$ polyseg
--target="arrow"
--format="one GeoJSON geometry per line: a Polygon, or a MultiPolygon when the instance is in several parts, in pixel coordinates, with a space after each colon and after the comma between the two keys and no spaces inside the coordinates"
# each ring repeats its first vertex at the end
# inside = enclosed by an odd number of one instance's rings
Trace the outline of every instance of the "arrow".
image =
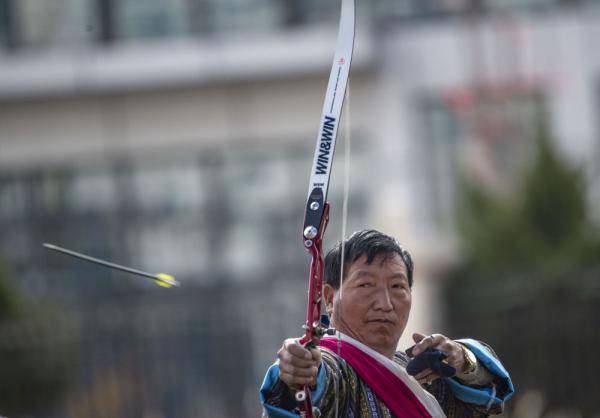
{"type": "Polygon", "coordinates": [[[180,283],[172,276],[164,273],[152,274],[139,270],[123,266],[89,256],[70,250],[48,243],[44,243],[43,245],[46,249],[54,251],[96,264],[135,275],[151,279],[155,281],[160,286],[168,288],[175,286],[180,286],[180,283]]]}

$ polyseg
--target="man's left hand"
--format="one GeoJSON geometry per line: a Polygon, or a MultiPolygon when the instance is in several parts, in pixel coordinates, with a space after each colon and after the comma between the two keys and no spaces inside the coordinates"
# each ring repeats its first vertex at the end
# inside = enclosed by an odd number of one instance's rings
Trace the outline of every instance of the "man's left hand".
{"type": "MultiPolygon", "coordinates": [[[[413,339],[416,343],[412,348],[411,357],[416,356],[431,347],[441,351],[447,356],[444,361],[456,369],[459,374],[464,371],[465,365],[464,352],[459,343],[452,340],[441,334],[437,334],[426,335],[418,333],[413,333],[413,339]]],[[[414,376],[421,384],[432,382],[440,377],[429,368],[414,376]]]]}

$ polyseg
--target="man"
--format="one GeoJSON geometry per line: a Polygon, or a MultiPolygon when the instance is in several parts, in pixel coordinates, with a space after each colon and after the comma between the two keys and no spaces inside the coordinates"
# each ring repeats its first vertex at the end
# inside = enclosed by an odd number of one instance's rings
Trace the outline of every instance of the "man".
{"type": "Polygon", "coordinates": [[[298,339],[286,339],[278,353],[278,361],[268,371],[261,389],[261,399],[266,417],[297,417],[294,393],[304,384],[311,386],[313,405],[319,409],[323,417],[484,417],[502,412],[504,402],[512,395],[513,387],[509,375],[489,347],[474,340],[452,340],[440,334],[413,334],[415,344],[409,352],[413,358],[431,348],[439,350],[446,356],[443,362],[456,370],[456,376],[442,378],[428,367],[412,377],[406,373],[409,356],[395,349],[408,321],[412,301],[413,263],[410,254],[391,237],[374,230],[356,232],[345,242],[344,253],[343,279],[340,287],[341,243],[326,255],[323,294],[325,306],[332,325],[339,333],[334,337],[323,337],[318,348],[306,349],[298,343],[298,339]]]}

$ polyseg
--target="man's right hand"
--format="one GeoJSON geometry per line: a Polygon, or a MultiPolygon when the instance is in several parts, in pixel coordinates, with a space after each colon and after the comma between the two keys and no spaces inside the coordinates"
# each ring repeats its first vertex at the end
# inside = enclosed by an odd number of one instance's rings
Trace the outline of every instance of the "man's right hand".
{"type": "Polygon", "coordinates": [[[303,385],[316,386],[317,375],[321,361],[321,351],[317,348],[307,349],[298,343],[298,339],[291,338],[284,341],[283,345],[278,352],[279,364],[279,377],[291,390],[298,390],[303,385]]]}

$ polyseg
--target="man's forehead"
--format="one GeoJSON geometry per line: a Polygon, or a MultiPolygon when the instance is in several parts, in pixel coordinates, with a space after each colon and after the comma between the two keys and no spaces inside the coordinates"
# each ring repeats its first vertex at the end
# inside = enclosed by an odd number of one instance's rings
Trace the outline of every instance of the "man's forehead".
{"type": "Polygon", "coordinates": [[[350,271],[356,271],[367,272],[384,267],[395,271],[398,273],[402,273],[406,276],[408,272],[407,268],[401,256],[397,253],[393,252],[394,253],[383,253],[375,255],[371,263],[368,263],[368,259],[366,254],[361,255],[359,258],[350,265],[350,271]]]}

